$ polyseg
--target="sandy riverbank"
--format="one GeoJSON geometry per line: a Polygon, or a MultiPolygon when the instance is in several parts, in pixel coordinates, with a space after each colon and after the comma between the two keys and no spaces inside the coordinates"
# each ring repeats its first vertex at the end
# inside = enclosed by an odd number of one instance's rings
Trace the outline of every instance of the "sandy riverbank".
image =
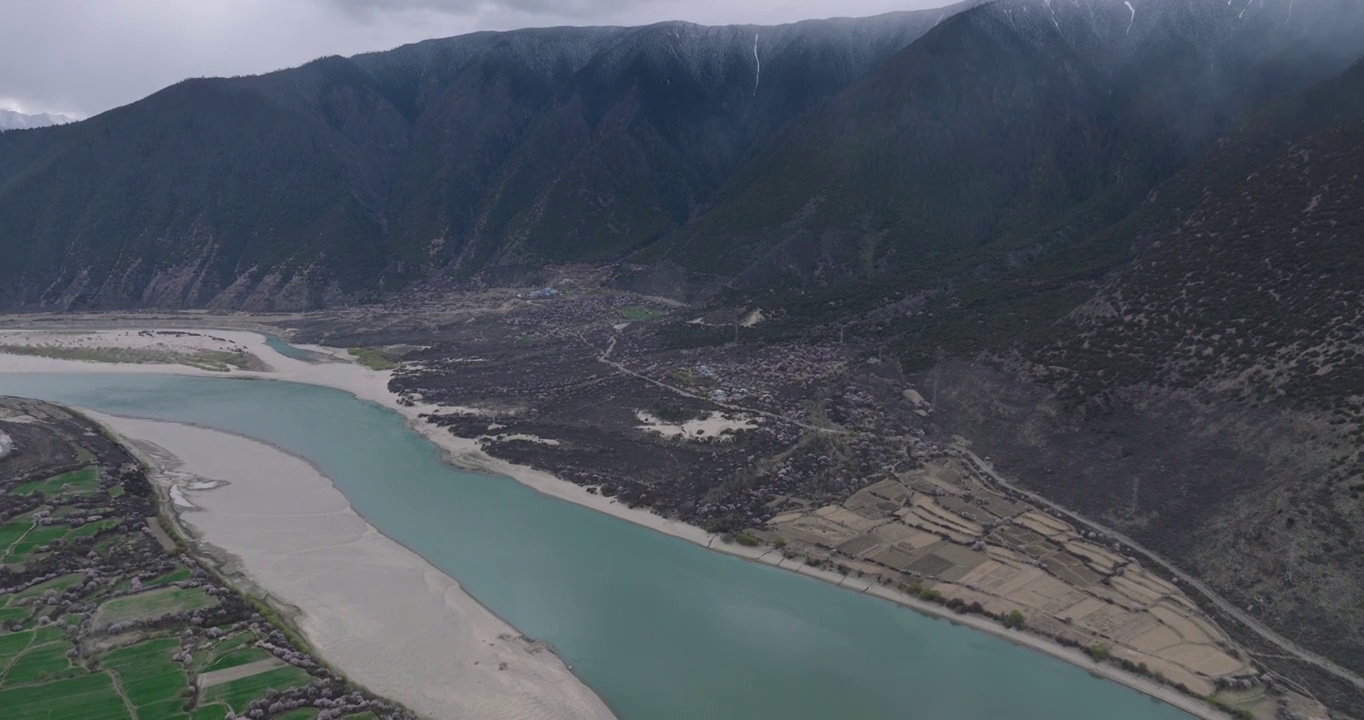
{"type": "Polygon", "coordinates": [[[348,677],[429,717],[507,720],[589,720],[612,717],[607,707],[550,652],[518,638],[516,631],[465,593],[457,583],[411,551],[379,532],[352,510],[346,498],[308,462],[263,443],[223,432],[172,423],[86,413],[134,444],[145,461],[156,467],[159,485],[172,492],[180,522],[223,563],[224,572],[244,579],[287,607],[299,609],[292,619],[320,655],[348,677]]]}
{"type": "MultiPolygon", "coordinates": [[[[267,346],[264,337],[250,332],[197,330],[192,332],[218,337],[235,347],[244,347],[271,367],[271,371],[212,372],[182,365],[110,365],[27,356],[0,355],[0,372],[141,372],[267,378],[333,387],[397,411],[407,419],[411,427],[443,449],[449,462],[461,467],[509,476],[547,495],[574,502],[711,549],[788,570],[891,601],[930,616],[944,618],[1046,654],[1126,686],[1206,720],[1224,720],[1228,716],[1169,687],[1109,665],[1095,663],[1082,652],[1029,633],[1010,630],[985,617],[955,614],[944,608],[884,587],[805,565],[769,548],[750,548],[725,543],[700,528],[660,517],[646,510],[630,508],[538,470],[492,458],[482,451],[476,440],[456,437],[445,429],[423,420],[420,416],[458,410],[428,405],[403,406],[387,386],[392,371],[375,371],[349,362],[313,364],[287,358],[267,346]]],[[[344,351],[316,346],[299,346],[304,349],[344,358],[344,351]]]]}

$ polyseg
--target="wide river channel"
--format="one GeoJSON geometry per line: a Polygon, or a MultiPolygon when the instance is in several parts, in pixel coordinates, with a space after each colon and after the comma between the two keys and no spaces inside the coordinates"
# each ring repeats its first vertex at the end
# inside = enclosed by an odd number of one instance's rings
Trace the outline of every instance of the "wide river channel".
{"type": "Polygon", "coordinates": [[[1082,670],[992,637],[815,580],[723,555],[530,490],[509,478],[458,471],[442,462],[436,447],[406,427],[400,415],[337,390],[291,383],[150,375],[0,375],[0,394],[41,398],[115,414],[193,423],[264,440],[315,463],[374,526],[427,558],[495,612],[529,636],[551,643],[577,674],[625,720],[705,719],[858,720],[1189,720],[1186,714],[1082,670]]]}

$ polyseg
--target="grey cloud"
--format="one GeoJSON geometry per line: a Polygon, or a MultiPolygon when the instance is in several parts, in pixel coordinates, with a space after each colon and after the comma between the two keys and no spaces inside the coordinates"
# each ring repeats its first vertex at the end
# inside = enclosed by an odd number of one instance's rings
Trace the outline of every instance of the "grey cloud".
{"type": "Polygon", "coordinates": [[[630,5],[647,4],[648,0],[324,0],[328,3],[356,16],[367,20],[392,12],[424,11],[465,17],[488,13],[504,12],[532,16],[557,16],[583,18],[598,17],[605,13],[615,13],[630,5]]]}
{"type": "Polygon", "coordinates": [[[28,112],[58,112],[86,116],[134,101],[187,77],[252,74],[298,65],[326,54],[351,55],[436,37],[446,37],[482,29],[505,30],[521,27],[570,24],[634,25],[676,19],[708,24],[784,22],[835,15],[868,15],[892,10],[943,5],[947,0],[105,0],[0,0],[0,107],[10,106],[28,112]]]}

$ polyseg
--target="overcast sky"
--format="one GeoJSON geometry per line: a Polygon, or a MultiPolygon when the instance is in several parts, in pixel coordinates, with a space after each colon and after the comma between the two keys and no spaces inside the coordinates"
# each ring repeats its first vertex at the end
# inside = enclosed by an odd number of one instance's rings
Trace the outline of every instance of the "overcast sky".
{"type": "Polygon", "coordinates": [[[59,112],[85,117],[138,99],[186,77],[249,74],[298,65],[320,56],[388,49],[405,43],[485,29],[503,30],[529,26],[607,24],[632,25],[677,19],[709,24],[789,22],[806,18],[870,14],[947,4],[945,0],[0,0],[0,107],[27,112],[59,112]]]}

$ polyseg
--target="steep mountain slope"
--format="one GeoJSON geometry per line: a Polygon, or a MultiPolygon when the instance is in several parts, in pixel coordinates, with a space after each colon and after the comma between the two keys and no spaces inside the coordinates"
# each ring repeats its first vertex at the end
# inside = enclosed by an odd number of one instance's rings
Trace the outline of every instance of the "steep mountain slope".
{"type": "MultiPolygon", "coordinates": [[[[1364,123],[1364,65],[1361,61],[1340,77],[1262,112],[1185,171],[1160,186],[1133,217],[1113,228],[1104,242],[1138,249],[1135,260],[1054,330],[1061,340],[1021,353],[1004,375],[945,362],[936,372],[944,385],[941,419],[951,431],[968,435],[1003,468],[1054,499],[1098,517],[1166,554],[1280,632],[1355,671],[1364,673],[1364,453],[1364,123]]],[[[1359,707],[1360,691],[1341,686],[1333,702],[1341,708],[1359,707]]]]}
{"type": "Polygon", "coordinates": [[[477,34],[351,58],[331,58],[260,77],[192,80],[74,126],[0,136],[0,249],[23,261],[0,268],[0,305],[29,307],[135,306],[302,307],[366,298],[419,283],[523,276],[549,263],[630,260],[649,289],[676,294],[828,286],[871,277],[894,286],[931,287],[1005,253],[1063,247],[1124,217],[1156,183],[1178,170],[1250,108],[1337,72],[1364,49],[1364,7],[1351,0],[1210,2],[1199,0],[1001,0],[865,19],[816,21],[778,27],[704,27],[672,22],[641,28],[565,28],[477,34]]]}
{"type": "Polygon", "coordinates": [[[931,27],[942,11],[771,27],[706,28],[676,22],[642,28],[569,28],[474,34],[351,59],[330,58],[261,77],[191,80],[72,127],[5,135],[0,141],[0,250],[21,260],[0,268],[3,304],[44,307],[159,305],[301,307],[368,293],[420,278],[564,260],[599,260],[654,238],[686,218],[762,140],[810,105],[858,80],[931,27]]]}
{"type": "MultiPolygon", "coordinates": [[[[18,260],[0,270],[16,299],[51,305],[204,304],[218,297],[264,287],[287,302],[322,290],[305,285],[310,268],[320,264],[329,270],[322,288],[347,280],[346,271],[367,262],[382,264],[382,250],[370,240],[379,225],[372,209],[382,202],[382,188],[373,188],[372,148],[386,148],[402,139],[402,122],[396,113],[369,118],[362,143],[304,108],[308,97],[272,97],[267,80],[189,80],[137,103],[70,127],[41,129],[20,134],[6,150],[31,158],[0,180],[0,224],[5,252],[18,260]]],[[[331,94],[383,109],[374,94],[352,86],[331,94]]],[[[332,68],[324,61],[299,72],[326,76],[332,68]]]]}
{"type": "Polygon", "coordinates": [[[1337,73],[1364,51],[1364,7],[1350,2],[1188,2],[1184,0],[1022,0],[989,4],[953,16],[887,63],[874,77],[802,117],[726,187],[715,209],[641,259],[668,261],[689,271],[741,278],[742,286],[759,289],[780,282],[818,286],[863,279],[892,270],[902,277],[939,263],[948,274],[1005,251],[1078,239],[1121,218],[1158,182],[1188,162],[1246,112],[1269,99],[1337,73]]]}
{"type": "Polygon", "coordinates": [[[64,115],[47,113],[27,114],[0,108],[0,131],[16,129],[27,129],[69,123],[72,119],[64,115]]]}

